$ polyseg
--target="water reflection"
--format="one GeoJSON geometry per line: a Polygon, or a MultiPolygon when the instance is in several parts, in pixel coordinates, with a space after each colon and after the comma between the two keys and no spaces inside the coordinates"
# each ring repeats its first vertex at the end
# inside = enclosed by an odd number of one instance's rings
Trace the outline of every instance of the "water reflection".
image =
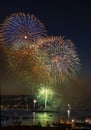
{"type": "Polygon", "coordinates": [[[59,114],[55,113],[41,112],[37,113],[33,113],[34,117],[33,115],[34,119],[33,117],[33,124],[37,124],[39,122],[44,126],[49,122],[51,124],[54,122],[58,121],[58,115],[59,114]]]}
{"type": "Polygon", "coordinates": [[[34,126],[36,122],[35,117],[35,112],[33,112],[33,124],[34,126]]]}
{"type": "Polygon", "coordinates": [[[22,125],[34,125],[39,123],[39,121],[42,125],[43,126],[44,126],[48,123],[52,124],[54,122],[58,121],[60,118],[60,113],[56,113],[46,112],[33,112],[22,110],[16,110],[12,109],[14,110],[3,110],[1,113],[1,117],[2,119],[6,119],[7,116],[8,118],[7,123],[11,121],[12,124],[12,121],[18,120],[22,122],[22,125]],[[16,113],[18,114],[15,114],[16,113]]]}

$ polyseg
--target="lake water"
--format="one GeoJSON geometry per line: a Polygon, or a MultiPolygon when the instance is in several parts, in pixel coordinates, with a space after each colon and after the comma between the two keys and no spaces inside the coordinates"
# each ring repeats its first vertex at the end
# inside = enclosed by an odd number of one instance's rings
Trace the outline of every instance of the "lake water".
{"type": "MultiPolygon", "coordinates": [[[[7,109],[9,110],[4,109],[2,110],[1,111],[1,121],[2,125],[7,125],[5,126],[10,125],[12,125],[14,121],[18,121],[22,122],[21,125],[33,125],[38,124],[39,121],[42,125],[42,126],[46,126],[47,122],[50,124],[54,124],[52,123],[57,122],[61,120],[62,118],[62,120],[66,120],[68,117],[67,113],[65,113],[59,112],[61,113],[53,112],[32,112],[31,110],[21,109],[16,109],[18,110],[14,109],[7,109]]],[[[73,115],[72,116],[72,111],[70,115],[71,119],[73,118],[76,119],[76,117],[84,117],[84,116],[86,117],[87,115],[91,116],[91,113],[86,111],[83,112],[79,111],[75,111],[73,115]]]]}
{"type": "Polygon", "coordinates": [[[55,122],[59,121],[62,117],[61,113],[49,112],[32,112],[29,110],[19,110],[11,109],[9,110],[2,110],[1,113],[1,117],[4,121],[3,123],[6,125],[11,125],[12,123],[12,121],[18,120],[16,121],[20,121],[23,123],[20,125],[33,125],[38,124],[39,121],[42,125],[43,126],[44,126],[48,123],[47,122],[51,124],[54,122],[55,122]]]}

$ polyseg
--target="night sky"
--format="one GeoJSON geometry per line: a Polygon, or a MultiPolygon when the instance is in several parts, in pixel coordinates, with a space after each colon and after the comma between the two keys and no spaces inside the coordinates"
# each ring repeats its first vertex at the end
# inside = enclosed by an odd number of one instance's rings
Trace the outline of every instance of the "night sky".
{"type": "MultiPolygon", "coordinates": [[[[89,0],[85,1],[73,0],[53,0],[55,1],[49,0],[22,0],[14,0],[16,1],[6,0],[8,1],[1,0],[0,3],[0,23],[2,23],[6,17],[11,15],[13,13],[17,12],[21,12],[33,14],[44,23],[44,27],[45,26],[47,30],[47,34],[50,36],[60,36],[60,35],[64,37],[64,39],[69,39],[73,41],[75,43],[79,57],[81,61],[81,69],[82,67],[81,74],[83,79],[87,78],[85,83],[87,83],[85,85],[77,86],[77,90],[74,86],[73,90],[71,87],[70,91],[75,91],[80,95],[80,92],[77,91],[81,89],[82,93],[82,95],[89,95],[90,97],[91,87],[91,83],[89,83],[87,79],[91,79],[91,2],[90,4],[89,0]]],[[[3,93],[6,91],[5,85],[2,89],[3,93]]],[[[81,78],[81,83],[82,85],[82,81],[84,85],[84,81],[81,78]]],[[[17,94],[19,92],[21,92],[17,90],[17,94]]]]}

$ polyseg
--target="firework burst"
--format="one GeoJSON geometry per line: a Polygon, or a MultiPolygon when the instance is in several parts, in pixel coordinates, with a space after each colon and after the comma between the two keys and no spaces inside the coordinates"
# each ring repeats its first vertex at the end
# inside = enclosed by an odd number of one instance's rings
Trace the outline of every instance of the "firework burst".
{"type": "Polygon", "coordinates": [[[28,85],[32,86],[31,85],[31,84],[35,86],[37,84],[43,83],[47,83],[48,81],[48,74],[46,70],[46,67],[41,64],[38,59],[35,52],[36,52],[36,48],[34,47],[29,46],[25,45],[22,45],[21,43],[21,47],[18,48],[18,49],[14,47],[10,48],[10,51],[7,52],[8,54],[7,53],[8,57],[9,67],[11,71],[12,73],[13,71],[13,75],[15,75],[17,77],[21,77],[27,84],[28,85]]]}
{"type": "MultiPolygon", "coordinates": [[[[38,20],[35,16],[29,14],[21,13],[15,13],[8,17],[1,26],[0,33],[0,42],[4,44],[7,48],[5,54],[7,57],[8,64],[7,65],[12,73],[17,77],[22,78],[28,83],[31,84],[36,84],[36,86],[38,86],[37,84],[51,84],[51,85],[60,81],[60,82],[71,79],[77,75],[79,71],[80,67],[80,60],[76,51],[76,48],[74,44],[71,40],[64,40],[61,36],[49,37],[44,37],[46,36],[46,32],[45,28],[41,22],[42,21],[38,20]]],[[[2,64],[0,65],[2,68],[3,61],[2,59],[2,64]]]]}
{"type": "Polygon", "coordinates": [[[33,15],[22,13],[15,13],[13,14],[5,20],[1,27],[0,36],[2,40],[3,41],[8,45],[13,45],[18,42],[18,43],[22,41],[28,41],[28,43],[33,44],[31,43],[36,43],[38,39],[44,37],[46,34],[45,28],[43,24],[42,24],[40,20],[39,20],[33,15]]]}
{"type": "MultiPolygon", "coordinates": [[[[42,56],[42,58],[40,58],[40,61],[44,63],[42,64],[45,64],[51,76],[54,80],[58,80],[57,79],[62,81],[70,79],[75,76],[78,71],[80,67],[80,63],[79,63],[80,61],[76,52],[76,49],[74,43],[70,40],[65,40],[61,37],[55,36],[57,37],[49,37],[39,40],[39,51],[42,56]]],[[[39,57],[41,57],[40,55],[39,57]]]]}

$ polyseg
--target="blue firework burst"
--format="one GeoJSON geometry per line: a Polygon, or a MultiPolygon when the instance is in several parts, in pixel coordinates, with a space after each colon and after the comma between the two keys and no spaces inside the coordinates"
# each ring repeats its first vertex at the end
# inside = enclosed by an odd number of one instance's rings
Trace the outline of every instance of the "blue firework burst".
{"type": "Polygon", "coordinates": [[[10,16],[11,17],[6,18],[6,19],[2,25],[1,33],[1,37],[4,42],[6,42],[7,45],[12,45],[18,42],[18,44],[20,40],[20,42],[23,41],[28,41],[28,43],[32,43],[30,44],[36,43],[38,39],[43,37],[46,36],[46,31],[44,25],[40,22],[42,21],[38,20],[35,16],[29,14],[21,13],[15,13],[10,16]]]}

